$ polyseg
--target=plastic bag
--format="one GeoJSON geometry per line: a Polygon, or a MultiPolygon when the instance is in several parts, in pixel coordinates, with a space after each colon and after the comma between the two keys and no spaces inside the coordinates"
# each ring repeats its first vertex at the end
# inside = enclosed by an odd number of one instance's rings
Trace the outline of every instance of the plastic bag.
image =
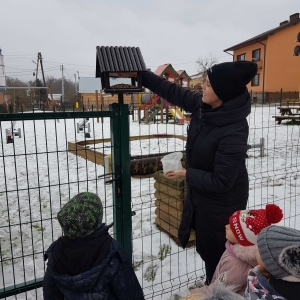
{"type": "Polygon", "coordinates": [[[182,165],[181,160],[183,156],[182,152],[174,152],[163,157],[161,160],[163,168],[163,173],[165,174],[170,171],[179,170],[177,169],[182,169],[182,165]]]}

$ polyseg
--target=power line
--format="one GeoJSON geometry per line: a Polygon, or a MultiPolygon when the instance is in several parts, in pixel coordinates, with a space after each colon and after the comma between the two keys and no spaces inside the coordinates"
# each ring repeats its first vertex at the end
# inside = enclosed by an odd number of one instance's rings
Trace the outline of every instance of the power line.
{"type": "MultiPolygon", "coordinates": [[[[57,64],[55,63],[62,65],[60,64],[67,65],[79,66],[84,67],[95,68],[95,66],[88,65],[76,64],[61,62],[47,60],[43,59],[43,61],[49,63],[53,64],[53,63],[57,64]]],[[[196,63],[196,60],[193,61],[185,62],[172,63],[172,65],[182,65],[187,64],[196,63]]],[[[221,58],[226,57],[229,55],[225,55],[221,56],[215,58],[221,58]]],[[[157,67],[160,65],[151,65],[153,66],[148,66],[151,67],[157,67]]]]}
{"type": "Polygon", "coordinates": [[[18,57],[27,56],[32,56],[37,54],[19,54],[13,55],[5,54],[5,57],[10,56],[20,56],[18,57]]]}
{"type": "MultiPolygon", "coordinates": [[[[32,71],[31,67],[30,69],[17,68],[6,66],[5,67],[5,68],[19,70],[28,71],[32,71]]],[[[59,66],[55,67],[51,67],[43,69],[45,70],[54,70],[59,69],[59,66]]]]}
{"type": "Polygon", "coordinates": [[[67,63],[57,62],[52,61],[44,60],[45,62],[56,63],[68,65],[80,66],[87,67],[93,67],[94,69],[95,66],[84,65],[74,64],[67,63]]]}

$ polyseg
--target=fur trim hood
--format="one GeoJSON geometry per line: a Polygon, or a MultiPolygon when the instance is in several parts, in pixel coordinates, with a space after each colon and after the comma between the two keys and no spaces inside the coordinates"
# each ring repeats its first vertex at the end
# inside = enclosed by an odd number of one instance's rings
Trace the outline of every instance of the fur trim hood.
{"type": "Polygon", "coordinates": [[[283,277],[282,279],[287,281],[296,282],[300,282],[300,246],[290,246],[283,249],[279,257],[279,263],[287,272],[291,274],[290,276],[283,277]]]}
{"type": "Polygon", "coordinates": [[[256,245],[248,246],[242,246],[239,244],[234,244],[233,247],[233,252],[237,258],[248,263],[250,265],[254,267],[258,265],[256,258],[256,253],[257,247],[256,245]]]}
{"type": "Polygon", "coordinates": [[[233,288],[235,288],[231,286],[227,286],[222,283],[218,282],[212,290],[204,292],[201,298],[198,299],[205,300],[214,300],[218,299],[227,300],[245,300],[243,296],[236,294],[238,293],[233,292],[233,288]]]}

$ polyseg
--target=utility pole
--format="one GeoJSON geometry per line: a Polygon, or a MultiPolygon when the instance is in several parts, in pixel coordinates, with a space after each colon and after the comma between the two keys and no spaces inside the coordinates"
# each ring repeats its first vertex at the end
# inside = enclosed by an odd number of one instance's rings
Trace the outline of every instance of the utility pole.
{"type": "Polygon", "coordinates": [[[62,102],[64,105],[64,80],[63,69],[63,65],[61,65],[62,77],[62,102]]]}
{"type": "Polygon", "coordinates": [[[46,85],[44,73],[43,65],[42,60],[42,56],[40,51],[38,54],[38,60],[40,61],[42,74],[44,87],[46,87],[46,85]]]}
{"type": "Polygon", "coordinates": [[[74,73],[75,83],[75,92],[77,95],[77,84],[76,77],[76,73],[74,73]]]}
{"type": "MultiPolygon", "coordinates": [[[[39,59],[39,54],[41,53],[38,53],[36,65],[35,80],[35,87],[37,87],[37,81],[38,73],[39,59]]],[[[33,60],[31,61],[35,63],[33,60]]]]}

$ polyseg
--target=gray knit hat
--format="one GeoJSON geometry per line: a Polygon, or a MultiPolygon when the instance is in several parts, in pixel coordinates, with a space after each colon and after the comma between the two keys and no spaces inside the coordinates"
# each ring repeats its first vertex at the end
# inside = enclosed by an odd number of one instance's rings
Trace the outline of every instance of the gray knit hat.
{"type": "Polygon", "coordinates": [[[75,196],[68,202],[62,207],[57,216],[59,222],[62,228],[65,235],[71,238],[82,238],[87,236],[96,231],[100,227],[102,223],[103,213],[103,208],[102,203],[99,197],[95,194],[88,192],[83,192],[85,193],[80,193],[75,196]]]}
{"type": "Polygon", "coordinates": [[[259,233],[257,243],[259,253],[264,264],[266,268],[275,278],[284,279],[288,281],[296,281],[291,277],[296,277],[299,281],[300,277],[300,231],[291,228],[280,226],[272,225],[265,228],[259,233]]]}

